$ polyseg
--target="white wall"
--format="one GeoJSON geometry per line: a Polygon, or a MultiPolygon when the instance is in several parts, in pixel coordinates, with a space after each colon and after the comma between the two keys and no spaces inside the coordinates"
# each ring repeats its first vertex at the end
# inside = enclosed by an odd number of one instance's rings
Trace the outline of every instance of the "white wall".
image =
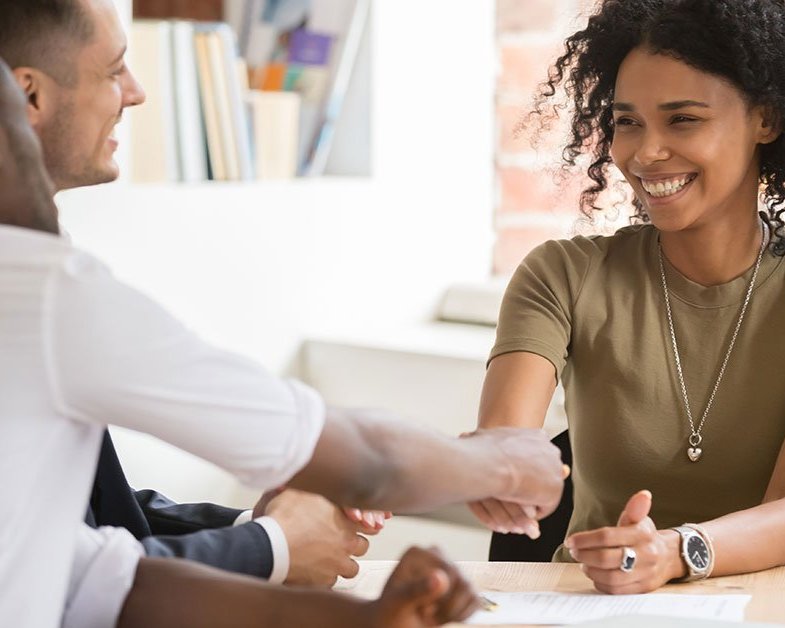
{"type": "MultiPolygon", "coordinates": [[[[123,183],[65,193],[58,198],[63,224],[78,245],[100,255],[120,276],[155,297],[210,340],[256,357],[277,373],[287,368],[304,338],[354,330],[384,330],[429,317],[444,289],[453,282],[483,280],[490,272],[492,232],[493,76],[493,3],[470,0],[376,0],[373,10],[373,115],[372,124],[374,175],[371,179],[339,179],[239,185],[213,183],[196,186],[129,186],[123,183]]],[[[167,487],[167,479],[183,471],[182,460],[137,444],[123,451],[124,460],[136,459],[130,474],[133,481],[167,487]]],[[[175,498],[221,498],[222,491],[198,485],[212,483],[212,469],[199,467],[202,471],[183,473],[190,485],[175,484],[175,498]]]]}

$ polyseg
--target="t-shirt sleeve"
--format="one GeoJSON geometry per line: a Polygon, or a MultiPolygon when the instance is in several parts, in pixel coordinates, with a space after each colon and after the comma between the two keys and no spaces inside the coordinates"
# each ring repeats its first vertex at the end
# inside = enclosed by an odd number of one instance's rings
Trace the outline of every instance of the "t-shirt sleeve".
{"type": "Polygon", "coordinates": [[[73,254],[49,279],[44,321],[44,342],[53,398],[60,411],[75,420],[102,424],[113,424],[150,434],[225,468],[247,484],[263,489],[281,486],[309,461],[323,426],[325,410],[321,396],[302,383],[273,376],[253,360],[214,347],[199,338],[156,303],[115,279],[102,264],[86,254],[73,254]]]}
{"type": "Polygon", "coordinates": [[[559,379],[565,366],[570,344],[573,311],[592,261],[593,243],[585,237],[571,240],[548,241],[536,248],[524,259],[516,270],[506,290],[501,306],[496,341],[490,355],[489,361],[502,354],[513,352],[530,352],[544,357],[554,365],[559,379]]]}

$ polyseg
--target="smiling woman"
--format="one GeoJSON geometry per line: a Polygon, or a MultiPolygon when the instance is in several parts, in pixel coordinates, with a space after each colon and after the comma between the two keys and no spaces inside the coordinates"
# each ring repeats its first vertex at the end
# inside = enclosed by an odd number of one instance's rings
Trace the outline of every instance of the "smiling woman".
{"type": "Polygon", "coordinates": [[[740,274],[731,259],[724,265],[710,259],[695,269],[695,261],[681,260],[686,252],[684,247],[673,244],[681,238],[678,234],[703,228],[706,233],[716,232],[723,224],[734,234],[747,237],[748,243],[740,242],[751,253],[741,261],[749,265],[756,256],[755,242],[760,240],[754,211],[761,172],[759,152],[761,147],[778,139],[780,132],[770,106],[751,104],[742,91],[723,78],[698,70],[671,56],[653,53],[645,46],[633,49],[619,67],[612,108],[614,131],[609,154],[631,186],[645,216],[658,227],[668,258],[690,278],[705,285],[723,284],[740,274]],[[739,226],[746,226],[746,231],[738,233],[739,226]],[[651,90],[653,79],[658,88],[651,90]]]}
{"type": "MultiPolygon", "coordinates": [[[[568,168],[589,159],[588,175],[594,183],[581,194],[582,211],[591,217],[614,164],[627,180],[637,223],[610,236],[547,242],[523,259],[506,292],[479,413],[481,426],[540,426],[557,379],[563,380],[574,460],[574,509],[565,543],[555,559],[580,561],[598,589],[615,594],[653,590],[668,581],[754,571],[785,563],[785,500],[761,504],[785,436],[785,392],[779,366],[785,353],[785,272],[782,210],[785,204],[785,141],[782,134],[785,92],[785,6],[778,0],[603,0],[584,29],[566,39],[566,51],[554,64],[536,102],[535,112],[544,115],[561,87],[572,104],[571,136],[563,154],[568,168]],[[758,214],[760,200],[768,210],[758,214]]],[[[520,515],[512,505],[490,500],[473,505],[476,514],[498,528],[520,515]]]]}

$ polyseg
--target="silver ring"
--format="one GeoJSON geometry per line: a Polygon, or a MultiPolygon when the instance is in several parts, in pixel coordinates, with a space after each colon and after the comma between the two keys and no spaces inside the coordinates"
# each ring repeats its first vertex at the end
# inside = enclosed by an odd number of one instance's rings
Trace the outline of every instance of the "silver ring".
{"type": "Polygon", "coordinates": [[[622,558],[621,563],[619,569],[623,572],[628,573],[634,570],[637,557],[635,550],[629,547],[622,547],[622,558]]]}

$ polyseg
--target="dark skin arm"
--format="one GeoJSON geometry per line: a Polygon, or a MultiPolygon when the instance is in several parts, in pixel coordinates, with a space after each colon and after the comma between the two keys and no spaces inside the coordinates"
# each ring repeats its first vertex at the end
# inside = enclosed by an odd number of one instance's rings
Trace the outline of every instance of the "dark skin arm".
{"type": "Polygon", "coordinates": [[[338,503],[363,508],[410,512],[423,511],[451,503],[494,497],[522,505],[536,507],[541,516],[547,516],[558,504],[563,484],[560,454],[541,430],[525,430],[510,428],[479,430],[467,438],[448,437],[398,421],[345,413],[341,416],[329,415],[310,463],[289,482],[289,486],[321,494],[338,503]]]}
{"type": "Polygon", "coordinates": [[[464,619],[478,608],[478,600],[471,587],[454,566],[447,562],[435,551],[412,548],[403,557],[388,581],[380,598],[371,601],[361,600],[334,592],[270,586],[261,581],[174,559],[142,559],[139,564],[133,588],[126,601],[117,628],[170,628],[178,626],[193,628],[242,628],[277,627],[343,628],[347,626],[362,626],[370,628],[420,628],[464,619]]]}

